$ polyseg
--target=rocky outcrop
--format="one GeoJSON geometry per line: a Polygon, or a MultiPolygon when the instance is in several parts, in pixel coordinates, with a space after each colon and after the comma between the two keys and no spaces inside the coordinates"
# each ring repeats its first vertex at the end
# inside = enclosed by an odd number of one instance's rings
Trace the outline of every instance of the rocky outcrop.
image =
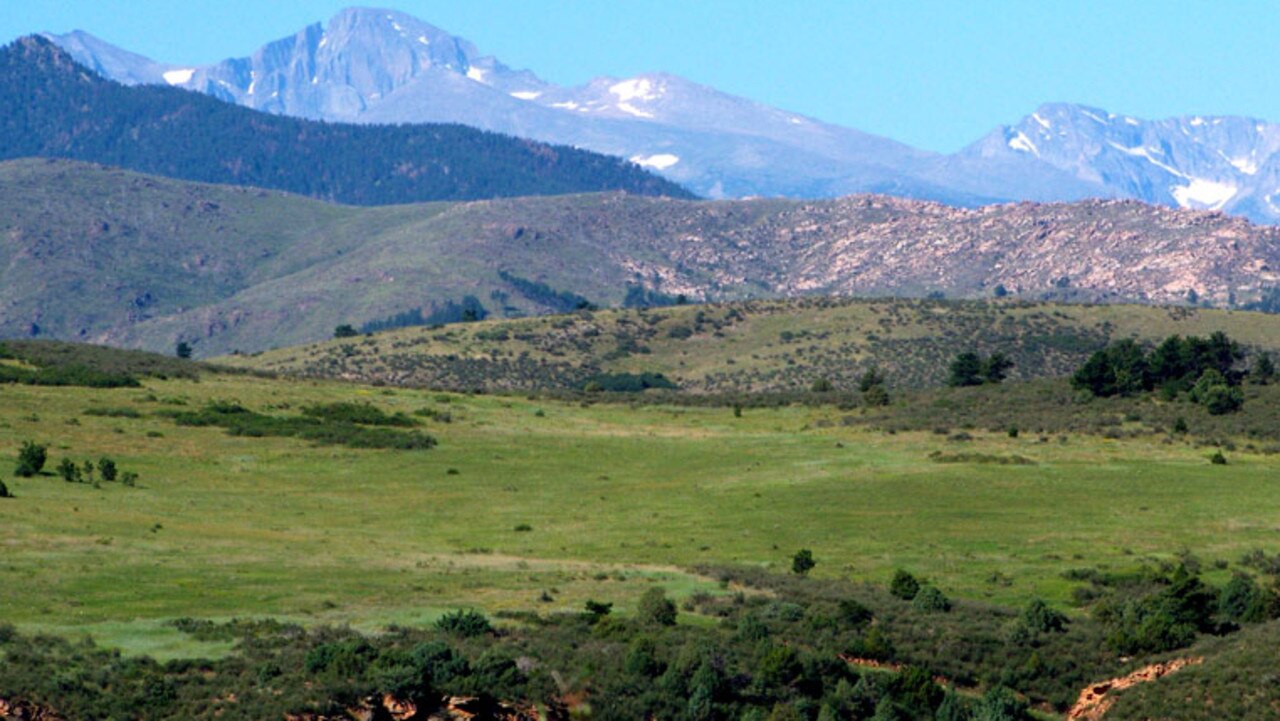
{"type": "Polygon", "coordinates": [[[66,721],[63,717],[53,710],[43,706],[17,699],[6,699],[0,698],[0,718],[4,721],[66,721]]]}
{"type": "Polygon", "coordinates": [[[342,715],[336,716],[308,713],[287,714],[284,721],[539,721],[542,717],[534,706],[527,704],[508,703],[483,697],[446,696],[432,709],[421,708],[411,702],[398,699],[390,695],[368,697],[359,704],[349,708],[342,715]]]}
{"type": "Polygon", "coordinates": [[[1115,693],[1139,684],[1151,682],[1189,666],[1203,663],[1203,658],[1186,658],[1147,666],[1124,676],[1093,684],[1082,691],[1077,701],[1069,711],[1065,721],[1100,721],[1115,702],[1115,693]]]}

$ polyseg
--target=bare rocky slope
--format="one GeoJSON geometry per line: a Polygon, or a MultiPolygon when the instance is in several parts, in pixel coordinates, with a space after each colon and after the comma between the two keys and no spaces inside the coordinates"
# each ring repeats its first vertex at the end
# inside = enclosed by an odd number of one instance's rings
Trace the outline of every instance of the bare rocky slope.
{"type": "Polygon", "coordinates": [[[201,357],[325,339],[339,323],[363,324],[414,310],[426,315],[471,296],[492,318],[537,314],[566,309],[544,292],[531,292],[531,282],[605,306],[622,305],[626,299],[663,302],[684,295],[690,302],[817,295],[992,297],[1003,289],[1017,298],[1183,304],[1191,298],[1223,308],[1255,300],[1280,282],[1280,231],[1219,213],[1179,210],[1128,201],[1087,201],[1069,204],[1009,204],[970,209],[878,196],[856,196],[826,201],[757,200],[697,202],[612,193],[370,208],[337,206],[278,193],[185,183],[72,162],[31,160],[0,164],[0,334],[85,340],[167,351],[180,339],[194,343],[201,357]]]}

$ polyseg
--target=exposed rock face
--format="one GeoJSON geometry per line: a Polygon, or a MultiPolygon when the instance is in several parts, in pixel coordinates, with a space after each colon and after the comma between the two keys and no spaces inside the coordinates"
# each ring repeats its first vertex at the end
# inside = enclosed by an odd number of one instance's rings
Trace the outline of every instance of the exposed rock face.
{"type": "Polygon", "coordinates": [[[1150,665],[1121,677],[1098,683],[1092,684],[1081,692],[1080,696],[1066,716],[1066,721],[1100,721],[1115,702],[1114,693],[1139,684],[1151,682],[1189,666],[1201,664],[1204,658],[1186,658],[1150,665]]]}
{"type": "Polygon", "coordinates": [[[8,700],[0,698],[0,719],[7,721],[65,721],[64,718],[51,709],[35,704],[16,699],[8,700]]]}
{"type": "MultiPolygon", "coordinates": [[[[360,704],[348,709],[342,716],[327,716],[309,713],[287,714],[284,721],[540,721],[542,717],[533,705],[514,704],[486,698],[451,696],[443,697],[433,710],[420,709],[411,702],[399,700],[389,695],[367,698],[360,704]]],[[[555,708],[548,718],[555,719],[561,718],[555,708]]],[[[48,721],[62,721],[52,718],[48,721]]]]}

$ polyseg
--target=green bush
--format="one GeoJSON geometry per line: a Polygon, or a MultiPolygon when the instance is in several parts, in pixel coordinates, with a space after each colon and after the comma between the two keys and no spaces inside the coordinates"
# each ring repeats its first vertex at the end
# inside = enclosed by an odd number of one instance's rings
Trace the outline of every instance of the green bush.
{"type": "Polygon", "coordinates": [[[232,436],[263,437],[272,436],[301,438],[322,445],[345,445],[353,448],[411,450],[426,450],[438,445],[435,438],[417,431],[404,431],[379,425],[371,427],[357,424],[343,418],[348,414],[394,424],[413,421],[400,414],[389,417],[373,408],[373,414],[365,414],[363,407],[353,404],[336,404],[344,407],[336,410],[327,406],[313,407],[314,416],[289,417],[271,416],[252,412],[233,402],[214,402],[197,412],[180,412],[171,414],[176,424],[190,426],[217,426],[225,428],[232,436]],[[331,415],[340,419],[334,420],[325,415],[331,415]]]}
{"type": "Polygon", "coordinates": [[[912,606],[913,610],[922,612],[935,613],[939,612],[944,613],[951,610],[951,602],[942,591],[931,585],[927,585],[922,587],[912,600],[912,606]]]}
{"type": "Polygon", "coordinates": [[[390,415],[367,403],[338,402],[305,407],[302,411],[305,416],[332,422],[379,426],[410,427],[416,425],[412,419],[402,413],[390,415]]]}
{"type": "Polygon", "coordinates": [[[677,619],[677,610],[675,605],[665,594],[663,589],[655,587],[647,590],[639,600],[637,608],[637,619],[643,624],[651,626],[674,626],[677,619]]]}
{"type": "Polygon", "coordinates": [[[889,394],[883,385],[875,385],[863,392],[862,396],[863,402],[866,406],[874,408],[888,406],[891,401],[889,394]]]}
{"type": "Polygon", "coordinates": [[[85,410],[84,414],[88,416],[119,418],[129,418],[134,419],[141,418],[142,414],[137,410],[130,408],[108,408],[90,408],[85,410]]]}
{"type": "Polygon", "coordinates": [[[68,458],[63,458],[57,468],[58,475],[66,482],[78,483],[83,480],[80,468],[75,462],[68,458]]]}
{"type": "Polygon", "coordinates": [[[1274,594],[1259,587],[1252,577],[1245,574],[1235,573],[1232,578],[1220,591],[1218,601],[1218,613],[1225,620],[1237,623],[1254,623],[1267,620],[1271,614],[1275,599],[1274,594]]]}
{"type": "Polygon", "coordinates": [[[1028,604],[1022,616],[1023,625],[1030,630],[1037,633],[1058,633],[1065,632],[1069,621],[1068,617],[1064,614],[1051,608],[1047,603],[1040,599],[1035,599],[1028,604]]]}
{"type": "Polygon", "coordinates": [[[0,480],[0,498],[11,498],[12,496],[7,486],[0,480]]]}
{"type": "Polygon", "coordinates": [[[453,635],[464,637],[474,637],[483,635],[492,631],[492,627],[486,616],[478,611],[460,609],[444,614],[434,625],[439,629],[453,635]]]}
{"type": "Polygon", "coordinates": [[[588,379],[582,387],[586,392],[639,392],[651,389],[659,389],[674,390],[679,387],[660,373],[646,373],[637,374],[629,373],[601,374],[588,379]]]}
{"type": "Polygon", "coordinates": [[[878,367],[872,366],[860,377],[858,387],[860,392],[865,393],[874,387],[878,386],[882,386],[886,384],[886,379],[878,367]]]}
{"type": "Polygon", "coordinates": [[[117,468],[115,462],[111,459],[103,456],[98,462],[97,467],[103,481],[112,482],[116,480],[117,476],[117,468]]]}
{"type": "Polygon", "coordinates": [[[909,601],[914,599],[919,592],[921,588],[919,581],[910,573],[902,569],[897,569],[892,579],[890,585],[889,590],[892,595],[903,600],[909,601]]]}
{"type": "Polygon", "coordinates": [[[1238,387],[1230,387],[1223,385],[1217,385],[1208,388],[1204,394],[1201,402],[1211,415],[1222,415],[1239,410],[1244,402],[1243,391],[1238,387]]]}
{"type": "Polygon", "coordinates": [[[47,460],[47,446],[37,444],[31,441],[25,441],[20,449],[15,475],[22,477],[31,477],[37,475],[43,468],[47,460]]]}
{"type": "Polygon", "coordinates": [[[815,567],[816,563],[811,550],[806,548],[797,551],[792,560],[792,572],[799,575],[805,575],[815,567]]]}
{"type": "Polygon", "coordinates": [[[983,365],[981,357],[975,352],[963,352],[956,356],[949,367],[947,385],[955,387],[975,386],[983,384],[983,365]]]}
{"type": "Polygon", "coordinates": [[[975,705],[972,716],[972,721],[1033,721],[1028,705],[1017,697],[1015,693],[1002,685],[988,690],[984,695],[975,705]]]}

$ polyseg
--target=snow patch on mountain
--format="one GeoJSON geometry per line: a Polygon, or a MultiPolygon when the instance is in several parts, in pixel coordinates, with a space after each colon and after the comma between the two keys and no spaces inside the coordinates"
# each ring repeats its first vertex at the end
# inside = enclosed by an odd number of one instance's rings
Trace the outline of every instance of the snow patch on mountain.
{"type": "Polygon", "coordinates": [[[517,91],[509,93],[511,97],[523,100],[535,100],[543,94],[537,91],[517,91]]]}
{"type": "Polygon", "coordinates": [[[1039,156],[1039,150],[1031,140],[1021,131],[1016,131],[1013,137],[1008,140],[1009,147],[1015,150],[1033,154],[1039,156]]]}
{"type": "Polygon", "coordinates": [[[616,105],[617,109],[637,117],[652,119],[656,116],[652,113],[640,109],[626,102],[620,102],[616,105]]]}
{"type": "Polygon", "coordinates": [[[164,80],[170,85],[181,85],[190,81],[195,72],[195,69],[177,69],[164,72],[163,75],[164,80]]]}
{"type": "Polygon", "coordinates": [[[1177,177],[1193,180],[1180,171],[1152,157],[1153,153],[1162,154],[1161,150],[1144,147],[1126,147],[1112,141],[1107,141],[1110,146],[1128,155],[1142,158],[1161,169],[1177,177]]]}
{"type": "Polygon", "coordinates": [[[646,78],[633,78],[616,83],[609,88],[609,92],[617,97],[620,104],[634,100],[647,101],[659,99],[662,95],[661,89],[656,86],[652,81],[646,78]]]}
{"type": "Polygon", "coordinates": [[[1185,186],[1176,186],[1171,189],[1171,194],[1182,208],[1219,210],[1238,192],[1238,188],[1232,184],[1196,178],[1190,178],[1190,184],[1185,186]]]}
{"type": "Polygon", "coordinates": [[[681,160],[678,156],[671,154],[657,154],[647,156],[637,155],[630,158],[630,161],[644,167],[652,168],[658,170],[664,170],[677,164],[681,160]]]}
{"type": "Polygon", "coordinates": [[[1256,175],[1259,169],[1259,167],[1255,159],[1248,156],[1244,157],[1230,158],[1220,150],[1218,155],[1220,155],[1239,171],[1247,175],[1256,175]]]}
{"type": "Polygon", "coordinates": [[[485,83],[486,81],[487,70],[473,66],[467,69],[466,76],[470,79],[480,83],[485,83]]]}

